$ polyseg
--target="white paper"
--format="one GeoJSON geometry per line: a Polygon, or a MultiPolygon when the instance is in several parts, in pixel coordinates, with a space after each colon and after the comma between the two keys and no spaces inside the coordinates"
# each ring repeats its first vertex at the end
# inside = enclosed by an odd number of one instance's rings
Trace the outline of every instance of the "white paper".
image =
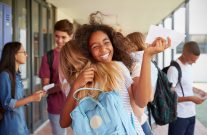
{"type": "Polygon", "coordinates": [[[145,43],[152,44],[154,40],[158,37],[163,37],[161,38],[167,39],[167,37],[171,38],[171,47],[169,48],[174,48],[178,46],[182,41],[184,41],[186,35],[181,33],[177,32],[174,30],[167,29],[159,26],[151,25],[147,36],[146,39],[145,43]]]}
{"type": "Polygon", "coordinates": [[[46,85],[42,88],[44,89],[42,90],[47,91],[55,86],[53,82],[52,84],[46,85]]]}

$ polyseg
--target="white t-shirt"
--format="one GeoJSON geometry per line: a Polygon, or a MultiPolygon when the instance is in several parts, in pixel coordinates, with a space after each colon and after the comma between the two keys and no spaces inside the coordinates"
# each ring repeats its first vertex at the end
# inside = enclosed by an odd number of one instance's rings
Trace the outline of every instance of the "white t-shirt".
{"type": "MultiPolygon", "coordinates": [[[[140,76],[141,68],[143,57],[144,51],[138,51],[131,53],[131,56],[135,61],[136,62],[132,72],[131,75],[132,78],[137,77],[139,77],[140,76]]],[[[153,95],[154,95],[156,88],[157,81],[158,75],[158,71],[155,65],[151,62],[151,82],[153,95]]],[[[147,120],[148,116],[148,111],[146,106],[144,109],[144,113],[142,114],[141,121],[142,123],[140,124],[144,124],[147,120]]],[[[151,123],[154,123],[154,120],[152,116],[151,121],[151,123]]]]}
{"type": "MultiPolygon", "coordinates": [[[[184,64],[178,59],[177,58],[176,62],[180,65],[182,73],[181,83],[183,88],[184,94],[185,97],[190,96],[194,96],[193,89],[193,81],[192,70],[192,66],[189,64],[184,64]]],[[[188,102],[179,102],[177,106],[177,111],[178,117],[183,118],[188,118],[196,115],[195,107],[195,103],[194,103],[190,101],[188,102]]],[[[183,97],[182,91],[180,85],[178,83],[178,71],[175,66],[171,66],[168,70],[167,74],[169,81],[173,83],[173,87],[175,87],[175,90],[177,94],[179,97],[183,97]]]]}
{"type": "Polygon", "coordinates": [[[130,119],[132,115],[134,121],[135,127],[135,129],[138,134],[139,135],[144,135],[144,133],[142,129],[141,125],[137,118],[134,114],[130,103],[130,99],[128,91],[128,89],[131,85],[133,82],[132,77],[131,79],[130,73],[126,66],[122,63],[120,62],[116,62],[119,64],[122,71],[125,83],[121,83],[121,86],[119,91],[123,102],[123,105],[127,112],[127,116],[128,115],[130,119]]]}

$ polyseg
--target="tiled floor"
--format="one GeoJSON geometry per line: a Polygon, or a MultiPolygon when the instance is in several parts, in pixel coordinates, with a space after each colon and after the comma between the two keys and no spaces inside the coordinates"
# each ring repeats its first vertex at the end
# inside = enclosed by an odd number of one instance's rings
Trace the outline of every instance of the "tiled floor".
{"type": "MultiPolygon", "coordinates": [[[[35,131],[33,135],[52,135],[51,131],[51,127],[49,121],[50,120],[47,121],[40,127],[35,131]]],[[[67,135],[74,135],[72,133],[72,129],[71,128],[67,128],[67,135]]]]}
{"type": "MultiPolygon", "coordinates": [[[[207,117],[206,113],[206,109],[207,107],[205,105],[207,104],[203,104],[203,106],[197,108],[197,119],[195,129],[195,135],[207,135],[207,128],[205,124],[207,117]]],[[[49,122],[50,121],[46,121],[41,127],[37,129],[33,135],[51,135],[51,128],[49,122]]],[[[157,126],[153,131],[154,135],[167,135],[168,127],[169,126],[157,126]]],[[[204,89],[207,93],[207,83],[196,83],[195,86],[199,88],[204,89]]],[[[72,133],[72,129],[70,128],[68,128],[67,131],[67,135],[73,135],[72,133]]]]}
{"type": "MultiPolygon", "coordinates": [[[[33,135],[51,135],[51,128],[49,123],[48,120],[45,124],[44,122],[44,125],[38,129],[37,129],[33,135]]],[[[195,135],[207,135],[207,128],[205,127],[197,120],[196,122],[195,131],[195,135]]],[[[158,126],[153,130],[153,134],[156,135],[167,135],[168,127],[168,125],[164,126],[158,126]]],[[[72,133],[72,129],[70,128],[68,128],[67,131],[67,135],[73,135],[72,133]]]]}

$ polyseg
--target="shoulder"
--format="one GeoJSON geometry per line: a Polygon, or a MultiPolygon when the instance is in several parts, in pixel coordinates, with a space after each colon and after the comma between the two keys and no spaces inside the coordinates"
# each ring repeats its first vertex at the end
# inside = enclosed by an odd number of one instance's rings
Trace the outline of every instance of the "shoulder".
{"type": "Polygon", "coordinates": [[[175,66],[170,66],[167,72],[167,74],[171,74],[178,73],[178,71],[175,66]]]}
{"type": "Polygon", "coordinates": [[[5,85],[5,82],[10,82],[10,80],[9,73],[5,71],[4,71],[0,73],[0,81],[1,85],[3,82],[5,85]]]}
{"type": "Polygon", "coordinates": [[[0,73],[0,78],[3,79],[9,78],[9,73],[5,71],[4,71],[0,73]]]}
{"type": "Polygon", "coordinates": [[[127,67],[125,66],[123,62],[117,61],[116,62],[117,66],[118,65],[121,70],[127,71],[128,70],[129,71],[127,67]]]}

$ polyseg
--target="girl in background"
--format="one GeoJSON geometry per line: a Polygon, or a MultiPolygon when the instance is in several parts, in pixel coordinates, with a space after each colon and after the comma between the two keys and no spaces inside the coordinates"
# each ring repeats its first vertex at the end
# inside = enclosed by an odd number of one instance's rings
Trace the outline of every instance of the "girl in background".
{"type": "MultiPolygon", "coordinates": [[[[138,32],[134,32],[129,34],[128,33],[127,37],[131,42],[130,47],[129,52],[134,60],[135,60],[135,65],[132,69],[131,76],[132,77],[134,81],[139,80],[140,73],[141,69],[142,62],[144,51],[147,47],[145,43],[145,37],[142,33],[138,32]]],[[[148,119],[147,115],[148,113],[147,109],[141,108],[137,106],[136,108],[136,105],[133,109],[140,122],[142,126],[143,132],[144,130],[145,135],[152,135],[152,133],[149,125],[147,121],[148,119]],[[144,111],[145,109],[145,113],[144,111]]],[[[149,101],[152,101],[154,96],[155,88],[156,88],[157,76],[158,72],[154,64],[152,64],[151,69],[151,81],[152,85],[151,98],[149,101]]]]}

